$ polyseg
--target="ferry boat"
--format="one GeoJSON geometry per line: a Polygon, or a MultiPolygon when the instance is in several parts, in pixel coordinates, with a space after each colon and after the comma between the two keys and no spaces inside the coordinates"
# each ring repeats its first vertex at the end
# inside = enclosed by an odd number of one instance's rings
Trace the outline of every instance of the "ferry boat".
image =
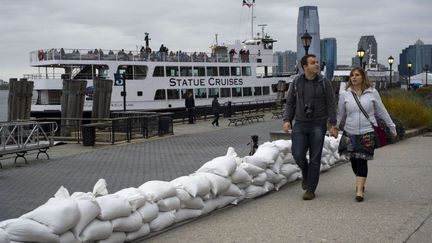
{"type": "Polygon", "coordinates": [[[112,79],[113,83],[111,99],[111,111],[124,110],[122,82],[126,82],[126,110],[168,110],[183,109],[185,105],[184,99],[187,92],[193,92],[196,106],[209,106],[214,96],[219,97],[219,102],[243,102],[276,99],[276,91],[271,87],[281,81],[290,82],[289,75],[274,75],[276,64],[273,57],[273,45],[276,41],[262,31],[262,34],[243,42],[237,41],[233,44],[225,45],[217,45],[217,38],[209,53],[203,52],[192,52],[170,51],[162,45],[157,52],[150,49],[148,32],[145,36],[145,45],[139,50],[117,50],[53,48],[37,50],[30,52],[30,66],[38,68],[37,74],[29,74],[23,76],[34,82],[31,115],[35,117],[59,115],[61,111],[62,80],[66,79],[75,80],[87,80],[87,85],[84,108],[84,112],[91,112],[92,106],[93,80],[97,78],[112,79]]]}

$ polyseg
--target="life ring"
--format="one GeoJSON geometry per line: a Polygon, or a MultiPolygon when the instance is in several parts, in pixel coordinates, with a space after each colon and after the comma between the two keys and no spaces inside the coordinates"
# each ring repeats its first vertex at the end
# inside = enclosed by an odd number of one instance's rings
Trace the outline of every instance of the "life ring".
{"type": "Polygon", "coordinates": [[[39,60],[43,60],[44,58],[44,52],[41,50],[39,50],[38,54],[38,58],[39,60]]]}

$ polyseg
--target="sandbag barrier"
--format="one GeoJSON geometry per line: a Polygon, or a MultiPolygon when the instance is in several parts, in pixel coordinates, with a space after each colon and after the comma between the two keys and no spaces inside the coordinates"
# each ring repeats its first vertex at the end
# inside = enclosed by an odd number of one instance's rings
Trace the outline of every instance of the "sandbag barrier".
{"type": "MultiPolygon", "coordinates": [[[[233,148],[228,148],[227,154],[207,162],[193,174],[177,178],[169,182],[155,180],[146,182],[137,188],[126,188],[112,194],[108,194],[106,181],[102,178],[96,183],[92,192],[75,192],[71,196],[66,188],[60,187],[56,194],[44,204],[18,218],[7,220],[0,222],[0,242],[4,243],[15,242],[60,242],[64,243],[95,242],[105,243],[118,242],[128,242],[148,236],[151,232],[156,232],[183,221],[205,215],[215,210],[231,204],[236,204],[245,199],[251,199],[265,194],[273,190],[279,190],[283,185],[301,178],[301,173],[291,154],[291,140],[278,140],[260,145],[253,156],[239,157],[233,148]]],[[[321,172],[329,169],[336,163],[347,159],[338,155],[337,150],[340,138],[325,137],[321,163],[321,172]]]]}

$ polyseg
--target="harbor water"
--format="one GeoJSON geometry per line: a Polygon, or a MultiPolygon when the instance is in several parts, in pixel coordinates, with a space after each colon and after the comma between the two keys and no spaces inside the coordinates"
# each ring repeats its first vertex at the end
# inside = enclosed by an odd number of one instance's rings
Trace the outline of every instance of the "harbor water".
{"type": "Polygon", "coordinates": [[[0,90],[0,121],[6,121],[7,119],[8,107],[7,102],[8,104],[8,90],[0,90]]]}

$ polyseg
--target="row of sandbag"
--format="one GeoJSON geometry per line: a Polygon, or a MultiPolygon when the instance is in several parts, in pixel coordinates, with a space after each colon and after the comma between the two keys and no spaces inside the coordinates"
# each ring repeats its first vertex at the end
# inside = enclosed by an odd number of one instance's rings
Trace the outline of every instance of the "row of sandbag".
{"type": "MultiPolygon", "coordinates": [[[[76,192],[70,195],[66,188],[61,187],[57,193],[43,205],[28,213],[18,218],[0,222],[0,242],[99,242],[106,243],[132,241],[145,236],[152,232],[161,230],[175,223],[207,214],[212,211],[230,204],[236,204],[246,198],[254,198],[262,195],[274,189],[278,190],[282,186],[301,177],[300,171],[291,154],[291,140],[278,140],[260,145],[254,155],[240,158],[233,149],[229,148],[225,156],[218,157],[206,163],[193,174],[177,178],[169,182],[153,180],[145,183],[137,188],[127,188],[109,195],[106,189],[106,182],[102,179],[97,182],[92,193],[76,192]]],[[[325,170],[342,158],[337,153],[338,140],[326,136],[323,152],[321,169],[325,170]]]]}

